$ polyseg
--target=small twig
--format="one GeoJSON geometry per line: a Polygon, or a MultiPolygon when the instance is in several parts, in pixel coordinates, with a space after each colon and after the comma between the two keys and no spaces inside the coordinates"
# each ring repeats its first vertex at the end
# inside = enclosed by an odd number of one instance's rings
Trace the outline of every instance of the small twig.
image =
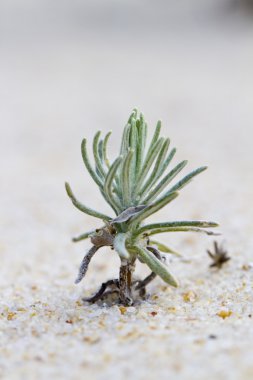
{"type": "Polygon", "coordinates": [[[220,247],[217,242],[218,241],[214,241],[214,253],[213,253],[209,250],[207,250],[207,252],[209,256],[212,260],[213,261],[211,265],[210,263],[210,267],[215,267],[219,269],[221,269],[224,263],[230,260],[231,258],[227,255],[227,251],[220,245],[220,247]]]}
{"type": "MultiPolygon", "coordinates": [[[[100,288],[96,294],[91,297],[87,298],[83,298],[83,301],[93,303],[97,301],[102,298],[105,294],[105,290],[110,286],[117,286],[115,287],[119,288],[119,280],[117,279],[113,279],[115,280],[108,280],[107,282],[103,283],[102,284],[100,288]]],[[[119,289],[117,289],[117,291],[118,293],[119,289]]],[[[114,293],[116,290],[113,290],[114,293]]],[[[106,293],[108,293],[107,291],[106,293]]]]}
{"type": "Polygon", "coordinates": [[[141,289],[146,287],[150,282],[154,280],[157,275],[153,272],[151,272],[148,276],[141,281],[138,281],[136,286],[135,289],[136,290],[141,290],[141,289]]]}
{"type": "Polygon", "coordinates": [[[78,275],[75,281],[75,284],[79,283],[84,277],[88,269],[89,264],[92,258],[99,248],[100,247],[92,246],[90,250],[88,252],[84,257],[80,266],[78,275]]]}

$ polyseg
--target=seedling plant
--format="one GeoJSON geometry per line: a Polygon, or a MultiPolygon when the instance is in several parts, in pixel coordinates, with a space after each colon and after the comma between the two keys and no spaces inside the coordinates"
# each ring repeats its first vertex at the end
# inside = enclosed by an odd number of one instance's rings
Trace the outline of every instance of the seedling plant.
{"type": "Polygon", "coordinates": [[[72,240],[76,242],[89,238],[91,242],[91,247],[84,257],[75,283],[79,283],[84,278],[91,260],[97,251],[102,247],[111,247],[119,256],[120,260],[119,277],[103,283],[97,293],[84,301],[95,302],[107,294],[116,293],[120,304],[127,306],[134,304],[134,295],[139,293],[141,297],[145,296],[147,283],[148,285],[157,275],[166,283],[174,287],[178,287],[178,282],[169,270],[163,259],[162,253],[176,254],[176,252],[161,242],[153,239],[154,235],[173,232],[203,232],[209,235],[215,234],[211,231],[206,229],[216,227],[218,223],[212,222],[191,220],[147,223],[147,219],[178,197],[180,190],[185,186],[196,176],[206,170],[206,166],[199,167],[182,178],[171,187],[171,182],[183,169],[188,161],[182,161],[172,168],[171,164],[176,152],[176,148],[170,149],[170,140],[160,136],[161,128],[161,121],[157,123],[152,139],[148,144],[147,137],[147,124],[142,114],[134,110],[130,116],[123,131],[119,154],[112,163],[108,158],[107,149],[108,142],[111,132],[107,133],[105,137],[101,139],[101,131],[96,132],[93,142],[93,149],[94,163],[93,166],[88,156],[86,139],[82,140],[81,149],[83,161],[91,177],[98,187],[105,201],[109,204],[115,215],[113,216],[96,211],[77,200],[69,184],[65,184],[67,193],[75,207],[79,210],[102,221],[101,227],[84,233],[72,240]],[[145,264],[150,268],[151,272],[144,280],[136,280],[133,275],[137,260],[145,264]]]}

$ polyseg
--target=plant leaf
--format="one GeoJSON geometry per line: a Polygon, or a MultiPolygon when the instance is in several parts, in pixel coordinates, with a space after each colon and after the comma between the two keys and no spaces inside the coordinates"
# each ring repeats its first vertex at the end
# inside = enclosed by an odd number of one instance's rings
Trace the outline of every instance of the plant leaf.
{"type": "Polygon", "coordinates": [[[144,230],[144,226],[142,230],[142,228],[139,230],[138,231],[135,236],[137,236],[143,233],[147,234],[149,236],[156,234],[168,232],[196,232],[203,233],[209,235],[217,236],[221,234],[219,233],[215,233],[212,231],[194,227],[174,227],[147,229],[144,230]]]}
{"type": "Polygon", "coordinates": [[[133,217],[132,221],[133,225],[133,228],[144,219],[145,219],[165,206],[176,198],[179,194],[180,193],[174,192],[176,193],[171,193],[163,197],[152,204],[147,206],[144,210],[140,211],[140,212],[137,216],[133,217]]]}
{"type": "Polygon", "coordinates": [[[159,251],[166,253],[169,253],[177,256],[179,257],[183,256],[181,254],[175,251],[166,245],[155,240],[149,240],[149,243],[152,245],[156,245],[159,251]]]}
{"type": "Polygon", "coordinates": [[[87,140],[85,139],[84,138],[81,145],[81,149],[83,161],[88,171],[93,179],[101,189],[103,186],[103,184],[100,177],[98,175],[94,170],[92,167],[88,157],[87,150],[87,140]]]}
{"type": "Polygon", "coordinates": [[[99,155],[99,140],[101,133],[101,131],[98,131],[95,135],[93,141],[93,153],[96,166],[96,169],[100,174],[103,179],[106,175],[105,168],[104,170],[103,165],[101,159],[101,158],[99,155]]]}
{"type": "Polygon", "coordinates": [[[140,120],[136,120],[139,121],[138,128],[138,142],[136,150],[136,178],[140,177],[139,176],[140,170],[143,163],[144,149],[145,149],[146,135],[145,136],[146,131],[146,127],[145,122],[142,116],[140,116],[140,120]]]}
{"type": "Polygon", "coordinates": [[[122,161],[122,157],[120,156],[119,156],[110,167],[110,168],[106,176],[104,186],[104,192],[109,202],[117,212],[121,209],[121,206],[117,201],[113,193],[113,181],[115,178],[116,173],[122,161]]]}
{"type": "Polygon", "coordinates": [[[194,177],[207,169],[207,166],[203,166],[191,172],[182,179],[170,189],[167,193],[177,191],[181,189],[189,183],[194,177]]]}
{"type": "Polygon", "coordinates": [[[110,167],[110,163],[107,155],[107,147],[109,138],[112,132],[110,130],[106,135],[103,142],[103,146],[102,150],[103,154],[103,159],[105,163],[108,169],[110,167]]]}
{"type": "Polygon", "coordinates": [[[168,269],[165,264],[158,259],[149,251],[146,248],[138,246],[134,246],[134,248],[137,254],[141,259],[151,270],[153,272],[159,276],[161,278],[167,283],[174,287],[178,287],[178,283],[177,281],[174,277],[168,270],[168,269]]]}
{"type": "Polygon", "coordinates": [[[123,133],[121,142],[120,155],[122,155],[122,156],[126,154],[128,150],[129,146],[129,136],[130,128],[130,124],[128,123],[125,127],[123,133]]]}
{"type": "Polygon", "coordinates": [[[130,179],[131,175],[130,173],[131,167],[131,162],[133,157],[134,151],[130,149],[127,154],[123,159],[121,173],[121,179],[120,183],[121,183],[122,192],[123,206],[127,207],[131,205],[131,197],[132,193],[131,191],[133,183],[130,183],[130,179]]]}
{"type": "Polygon", "coordinates": [[[141,168],[140,174],[136,181],[135,187],[134,190],[134,195],[135,195],[139,194],[140,190],[141,187],[153,163],[163,144],[164,140],[163,138],[160,138],[152,147],[148,153],[141,168]]]}
{"type": "Polygon", "coordinates": [[[73,242],[78,242],[82,240],[84,240],[88,238],[89,238],[90,235],[96,231],[94,230],[90,230],[92,231],[89,231],[78,236],[73,238],[72,239],[73,242]]]}
{"type": "Polygon", "coordinates": [[[96,211],[84,205],[77,200],[74,195],[69,184],[66,181],[65,186],[67,193],[71,200],[74,206],[81,211],[87,214],[103,220],[111,220],[112,218],[106,215],[96,211]]]}
{"type": "Polygon", "coordinates": [[[147,155],[151,153],[150,152],[152,149],[154,145],[157,141],[159,137],[161,129],[161,122],[160,119],[157,123],[153,137],[150,143],[147,155]]]}
{"type": "Polygon", "coordinates": [[[167,186],[183,168],[186,166],[187,162],[186,160],[180,163],[167,174],[158,184],[150,193],[145,199],[144,201],[145,203],[150,202],[157,198],[157,197],[167,186]]]}
{"type": "Polygon", "coordinates": [[[160,178],[163,174],[167,168],[174,157],[176,153],[176,148],[173,148],[170,153],[169,153],[160,170],[157,175],[157,178],[160,178]]]}
{"type": "Polygon", "coordinates": [[[155,164],[151,174],[150,175],[148,179],[144,184],[140,192],[141,196],[141,199],[143,199],[154,183],[155,183],[158,176],[158,174],[164,162],[164,159],[166,155],[169,148],[170,141],[167,137],[163,143],[163,145],[159,153],[155,164]]]}
{"type": "Polygon", "coordinates": [[[131,123],[129,141],[129,146],[132,151],[133,149],[133,154],[130,165],[129,172],[129,180],[132,185],[135,181],[136,177],[136,169],[137,151],[138,137],[138,133],[136,125],[136,120],[133,118],[132,117],[131,123]]]}
{"type": "Polygon", "coordinates": [[[174,222],[166,222],[149,224],[142,227],[138,230],[138,234],[141,233],[154,229],[173,228],[181,228],[181,227],[185,228],[192,227],[206,228],[210,228],[219,227],[218,223],[214,222],[200,221],[176,221],[174,222]]]}

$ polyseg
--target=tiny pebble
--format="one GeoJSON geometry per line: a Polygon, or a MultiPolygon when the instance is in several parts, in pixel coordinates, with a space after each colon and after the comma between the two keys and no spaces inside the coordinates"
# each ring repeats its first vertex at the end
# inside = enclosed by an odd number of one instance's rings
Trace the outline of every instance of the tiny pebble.
{"type": "Polygon", "coordinates": [[[217,315],[223,319],[227,319],[226,318],[231,316],[232,315],[232,311],[230,310],[222,310],[218,312],[217,315]]]}

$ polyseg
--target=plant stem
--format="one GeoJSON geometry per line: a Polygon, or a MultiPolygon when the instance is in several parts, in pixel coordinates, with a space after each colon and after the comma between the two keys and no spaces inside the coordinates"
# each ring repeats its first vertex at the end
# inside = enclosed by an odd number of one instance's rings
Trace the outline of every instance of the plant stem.
{"type": "Polygon", "coordinates": [[[121,258],[121,263],[119,275],[119,294],[120,302],[125,306],[130,306],[133,304],[132,293],[131,286],[132,288],[132,275],[134,270],[135,264],[135,259],[128,260],[122,259],[121,258]]]}

